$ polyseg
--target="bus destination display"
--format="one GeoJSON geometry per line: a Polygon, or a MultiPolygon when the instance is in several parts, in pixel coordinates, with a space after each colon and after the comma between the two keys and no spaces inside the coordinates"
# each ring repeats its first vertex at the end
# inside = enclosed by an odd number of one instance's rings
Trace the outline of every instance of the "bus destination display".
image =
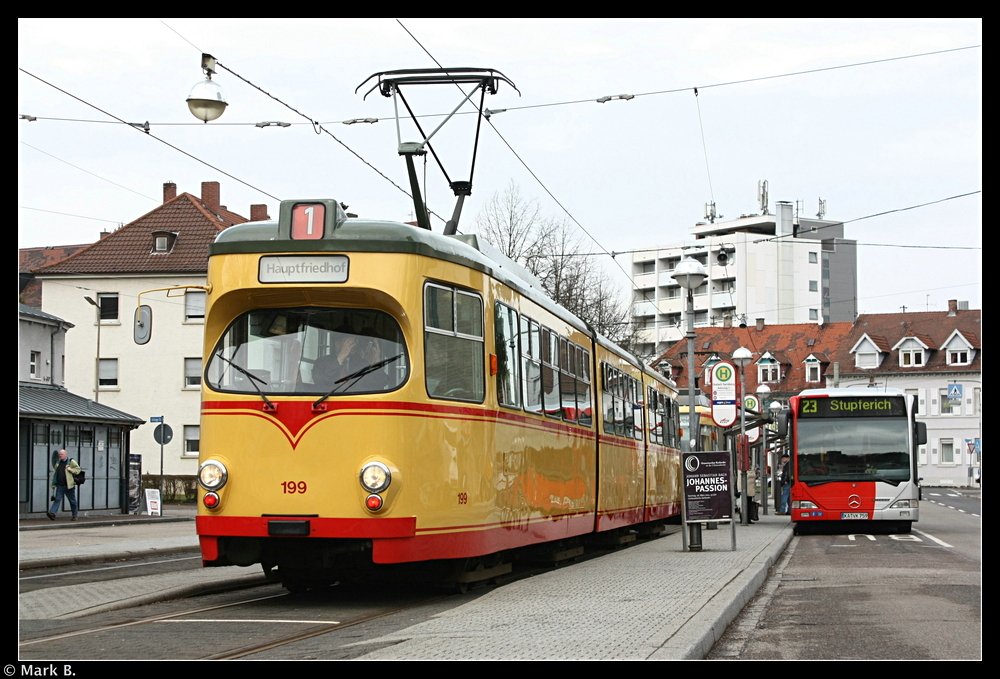
{"type": "Polygon", "coordinates": [[[816,417],[826,418],[833,417],[904,417],[906,413],[904,400],[897,397],[864,396],[856,397],[802,398],[799,402],[799,417],[803,418],[816,417]]]}

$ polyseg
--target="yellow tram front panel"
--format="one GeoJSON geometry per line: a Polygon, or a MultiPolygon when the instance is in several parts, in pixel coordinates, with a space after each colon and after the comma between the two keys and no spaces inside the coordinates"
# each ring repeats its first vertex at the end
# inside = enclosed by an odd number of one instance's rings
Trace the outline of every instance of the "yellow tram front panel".
{"type": "MultiPolygon", "coordinates": [[[[211,510],[204,505],[205,489],[200,494],[198,528],[206,561],[211,561],[219,538],[227,536],[371,539],[376,563],[475,555],[526,544],[556,534],[586,531],[554,519],[591,518],[594,446],[577,427],[497,407],[492,377],[483,375],[484,390],[477,401],[429,397],[425,362],[424,291],[427,284],[481,298],[483,307],[483,353],[492,345],[492,296],[484,273],[418,253],[346,252],[350,273],[345,283],[304,285],[291,283],[260,285],[260,253],[230,254],[210,259],[210,291],[206,313],[205,358],[209,363],[237,317],[251,310],[306,310],[347,309],[389,315],[397,324],[406,355],[390,367],[399,369],[405,360],[406,380],[391,390],[374,393],[331,395],[316,406],[317,393],[304,394],[295,386],[307,371],[275,358],[265,377],[247,377],[253,384],[266,379],[263,396],[248,387],[232,394],[203,383],[201,462],[215,460],[224,464],[228,478],[211,510]],[[358,481],[360,470],[371,461],[384,465],[393,479],[375,512],[366,503],[369,494],[358,481]]],[[[268,339],[281,346],[284,358],[298,351],[300,365],[308,364],[308,338],[287,340],[280,335],[288,321],[273,321],[268,339]]],[[[240,361],[227,357],[217,372],[236,371],[240,361]]]]}

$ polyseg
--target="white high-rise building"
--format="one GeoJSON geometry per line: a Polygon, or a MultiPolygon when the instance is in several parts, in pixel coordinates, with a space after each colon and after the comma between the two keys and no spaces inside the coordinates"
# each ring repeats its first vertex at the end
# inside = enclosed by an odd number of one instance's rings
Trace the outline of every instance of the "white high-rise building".
{"type": "Polygon", "coordinates": [[[797,216],[791,202],[777,202],[775,214],[744,215],[735,220],[697,223],[692,229],[693,241],[636,252],[632,255],[633,320],[640,327],[637,353],[644,356],[657,355],[684,336],[687,327],[685,291],[670,277],[680,260],[691,257],[702,263],[708,275],[704,284],[694,291],[695,326],[755,323],[759,319],[768,324],[854,322],[857,312],[857,268],[856,241],[844,238],[844,226],[841,222],[797,216]]]}

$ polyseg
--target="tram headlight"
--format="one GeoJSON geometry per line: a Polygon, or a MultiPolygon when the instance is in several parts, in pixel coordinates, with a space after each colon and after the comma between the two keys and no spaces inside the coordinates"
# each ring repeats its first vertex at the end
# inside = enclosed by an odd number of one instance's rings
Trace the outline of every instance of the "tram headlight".
{"type": "Polygon", "coordinates": [[[199,466],[198,479],[200,484],[205,490],[212,491],[218,490],[224,486],[228,479],[228,473],[226,468],[221,462],[214,460],[208,460],[199,466]]]}
{"type": "Polygon", "coordinates": [[[386,465],[379,462],[372,462],[365,465],[361,470],[359,477],[360,483],[365,490],[371,493],[379,493],[385,490],[391,484],[391,473],[386,465]]]}
{"type": "Polygon", "coordinates": [[[913,509],[917,509],[919,504],[918,500],[914,499],[903,499],[895,501],[891,506],[892,509],[904,509],[908,508],[913,509]]]}

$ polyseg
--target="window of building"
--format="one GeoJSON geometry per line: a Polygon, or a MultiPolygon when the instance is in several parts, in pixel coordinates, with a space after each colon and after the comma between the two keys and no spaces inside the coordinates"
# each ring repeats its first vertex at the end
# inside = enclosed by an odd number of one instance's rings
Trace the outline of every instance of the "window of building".
{"type": "Polygon", "coordinates": [[[810,280],[809,283],[809,291],[812,292],[818,292],[818,281],[814,280],[810,280]]]}
{"type": "Polygon", "coordinates": [[[810,308],[809,311],[809,321],[817,321],[819,318],[819,314],[818,309],[810,308]]]}
{"type": "Polygon", "coordinates": [[[947,356],[947,361],[948,365],[966,365],[970,362],[969,358],[970,352],[967,350],[949,350],[947,356]]]}
{"type": "Polygon", "coordinates": [[[478,295],[448,286],[428,283],[425,287],[424,306],[425,379],[428,394],[432,397],[467,401],[482,402],[485,394],[484,363],[483,309],[482,300],[478,295]]]}
{"type": "Polygon", "coordinates": [[[37,351],[30,351],[29,368],[29,376],[34,379],[38,379],[40,376],[41,353],[37,351]]]}
{"type": "Polygon", "coordinates": [[[939,464],[955,464],[953,439],[940,439],[939,444],[940,453],[939,458],[939,464]]]}
{"type": "Polygon", "coordinates": [[[153,239],[152,254],[163,254],[171,251],[177,238],[177,233],[166,231],[152,233],[153,239]]]}
{"type": "Polygon", "coordinates": [[[185,294],[185,322],[204,322],[205,310],[206,292],[199,290],[188,290],[185,294]]]}
{"type": "Polygon", "coordinates": [[[900,351],[900,366],[905,367],[909,367],[922,366],[924,363],[924,349],[906,349],[900,351]]]}
{"type": "Polygon", "coordinates": [[[184,386],[187,388],[199,387],[201,384],[201,367],[202,363],[200,358],[184,358],[184,386]]]}
{"type": "Polygon", "coordinates": [[[907,402],[913,404],[915,414],[919,412],[918,393],[918,389],[905,389],[905,393],[907,402]]]}
{"type": "Polygon", "coordinates": [[[809,252],[808,255],[808,260],[810,264],[813,264],[818,263],[818,253],[816,252],[809,252]]]}
{"type": "Polygon", "coordinates": [[[821,364],[817,361],[806,361],[806,382],[811,383],[818,383],[821,379],[821,364]]]}
{"type": "Polygon", "coordinates": [[[118,359],[112,358],[101,358],[99,361],[98,378],[99,388],[114,388],[118,387],[118,359]]]}
{"type": "Polygon", "coordinates": [[[768,362],[761,361],[763,362],[758,363],[758,383],[778,382],[780,379],[780,367],[778,363],[772,361],[768,362]]]}
{"type": "Polygon", "coordinates": [[[961,402],[953,402],[948,396],[948,388],[938,390],[939,412],[942,415],[960,414],[961,402]]]}
{"type": "Polygon", "coordinates": [[[855,353],[855,364],[857,368],[876,368],[878,364],[878,356],[877,352],[859,352],[861,351],[855,353]]]}
{"type": "Polygon", "coordinates": [[[117,293],[98,293],[97,299],[100,310],[100,318],[101,322],[112,321],[119,321],[119,299],[117,293]]]}
{"type": "Polygon", "coordinates": [[[184,457],[198,457],[200,446],[200,425],[184,425],[183,429],[184,441],[184,457]]]}

